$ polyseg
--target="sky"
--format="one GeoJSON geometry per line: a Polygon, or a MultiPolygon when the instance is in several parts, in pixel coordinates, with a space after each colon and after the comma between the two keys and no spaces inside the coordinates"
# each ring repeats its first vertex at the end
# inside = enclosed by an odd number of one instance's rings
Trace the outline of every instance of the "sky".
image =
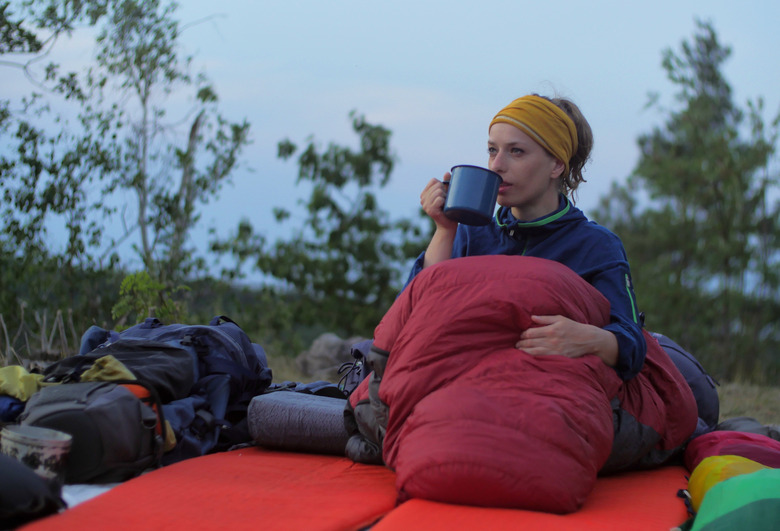
{"type": "MultiPolygon", "coordinates": [[[[712,23],[721,42],[734,51],[723,69],[738,105],[761,96],[766,101],[766,118],[780,110],[780,3],[773,0],[656,0],[649,2],[598,0],[497,0],[396,0],[381,2],[343,0],[225,0],[221,1],[185,0],[177,12],[183,26],[183,52],[194,55],[194,65],[213,81],[224,116],[233,121],[247,120],[251,125],[251,143],[242,154],[241,166],[216,200],[205,208],[196,238],[213,225],[225,236],[244,217],[269,236],[279,233],[271,214],[275,206],[293,207],[304,191],[296,187],[297,165],[276,159],[276,144],[285,137],[302,146],[311,135],[324,147],[329,143],[355,145],[349,114],[353,110],[392,131],[391,144],[397,162],[389,185],[381,192],[380,206],[399,218],[417,215],[420,192],[429,178],[440,178],[454,164],[486,165],[487,126],[495,113],[515,98],[530,93],[568,97],[578,105],[594,130],[595,146],[576,203],[589,214],[614,181],[623,182],[638,162],[637,137],[663,124],[665,115],[657,109],[645,109],[649,93],[659,93],[662,105],[673,107],[674,88],[660,65],[664,49],[679,51],[682,40],[692,40],[698,19],[712,23]]],[[[90,43],[76,34],[70,42],[57,44],[71,57],[80,56],[90,43]]],[[[0,79],[0,92],[19,86],[20,80],[0,79]]]]}

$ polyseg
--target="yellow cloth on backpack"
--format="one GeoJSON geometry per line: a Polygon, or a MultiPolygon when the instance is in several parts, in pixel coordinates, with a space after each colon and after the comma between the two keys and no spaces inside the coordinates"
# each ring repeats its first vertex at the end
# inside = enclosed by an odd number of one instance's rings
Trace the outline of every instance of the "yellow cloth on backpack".
{"type": "Polygon", "coordinates": [[[10,396],[19,400],[25,402],[36,392],[42,387],[42,381],[45,375],[30,373],[20,364],[0,368],[0,395],[10,396]]]}
{"type": "Polygon", "coordinates": [[[707,492],[716,484],[732,477],[769,468],[759,463],[741,456],[733,455],[724,455],[720,456],[711,456],[704,459],[695,468],[689,480],[688,489],[691,496],[691,504],[694,510],[698,512],[700,506],[707,492]]]}
{"type": "Polygon", "coordinates": [[[91,367],[84,372],[80,377],[80,381],[85,382],[103,381],[107,382],[119,380],[137,380],[136,376],[121,362],[111,355],[105,355],[95,360],[91,367]]]}
{"type": "MultiPolygon", "coordinates": [[[[35,393],[39,391],[42,387],[59,384],[59,382],[44,382],[45,375],[37,373],[31,373],[24,367],[19,364],[0,368],[0,394],[12,397],[25,402],[35,393]]],[[[110,381],[122,379],[133,380],[137,379],[126,366],[112,356],[108,355],[98,359],[94,363],[81,377],[80,381],[110,381]]]]}

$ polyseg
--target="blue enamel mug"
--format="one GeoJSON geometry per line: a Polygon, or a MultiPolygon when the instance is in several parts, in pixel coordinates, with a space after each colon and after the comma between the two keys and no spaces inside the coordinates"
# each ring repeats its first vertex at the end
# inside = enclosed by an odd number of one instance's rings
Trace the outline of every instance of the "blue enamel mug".
{"type": "Polygon", "coordinates": [[[466,225],[485,225],[491,222],[494,213],[499,187],[503,179],[496,173],[488,169],[471,165],[457,165],[452,168],[445,204],[443,211],[448,218],[466,225]]]}

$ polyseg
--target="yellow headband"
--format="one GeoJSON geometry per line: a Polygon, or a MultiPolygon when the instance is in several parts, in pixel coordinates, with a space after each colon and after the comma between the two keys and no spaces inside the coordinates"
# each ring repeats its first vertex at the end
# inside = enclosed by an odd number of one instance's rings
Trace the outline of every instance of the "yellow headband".
{"type": "Polygon", "coordinates": [[[490,123],[490,127],[496,123],[507,123],[520,129],[527,134],[552,155],[563,162],[565,166],[564,176],[569,175],[569,161],[577,149],[578,144],[576,128],[571,118],[560,108],[548,100],[539,96],[529,95],[515,100],[499,112],[490,123]]]}

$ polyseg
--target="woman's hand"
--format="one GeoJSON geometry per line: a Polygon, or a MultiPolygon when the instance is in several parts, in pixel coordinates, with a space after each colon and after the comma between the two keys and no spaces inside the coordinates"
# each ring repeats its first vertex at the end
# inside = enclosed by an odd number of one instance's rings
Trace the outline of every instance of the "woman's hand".
{"type": "Polygon", "coordinates": [[[445,216],[443,210],[446,200],[448,184],[451,178],[451,174],[449,172],[444,175],[443,182],[432,178],[426,185],[420,196],[420,204],[427,215],[432,218],[438,229],[453,231],[457,229],[457,222],[451,220],[445,216]]]}
{"type": "Polygon", "coordinates": [[[448,171],[444,176],[443,182],[436,179],[431,179],[426,186],[420,196],[420,202],[424,211],[430,216],[436,225],[434,233],[425,253],[423,268],[441,262],[450,258],[452,252],[453,244],[458,225],[456,221],[451,220],[444,215],[443,209],[446,202],[447,188],[451,175],[448,171]]]}
{"type": "Polygon", "coordinates": [[[589,354],[596,354],[608,365],[613,367],[617,364],[618,354],[618,346],[616,337],[611,332],[592,325],[580,323],[559,315],[552,316],[532,316],[532,321],[539,326],[527,329],[521,335],[521,339],[516,343],[515,347],[532,355],[561,355],[574,358],[589,354]]]}

